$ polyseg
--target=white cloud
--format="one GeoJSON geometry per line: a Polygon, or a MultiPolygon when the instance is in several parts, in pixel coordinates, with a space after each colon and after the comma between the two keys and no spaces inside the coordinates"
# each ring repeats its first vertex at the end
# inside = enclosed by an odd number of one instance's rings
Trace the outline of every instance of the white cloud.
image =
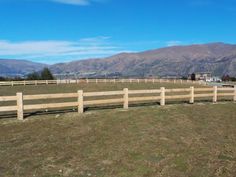
{"type": "Polygon", "coordinates": [[[99,37],[82,39],[77,41],[55,41],[51,40],[45,41],[31,41],[11,42],[13,41],[0,40],[0,58],[25,59],[29,59],[34,61],[52,63],[75,60],[79,59],[88,58],[103,57],[126,51],[124,51],[119,47],[113,44],[109,41],[110,37],[101,36],[99,37]]]}
{"type": "Polygon", "coordinates": [[[104,2],[104,0],[51,0],[49,1],[60,3],[66,4],[77,5],[88,5],[94,2],[104,2]]]}
{"type": "Polygon", "coordinates": [[[181,41],[174,40],[172,41],[168,41],[166,42],[166,46],[170,46],[168,47],[172,46],[176,46],[181,45],[184,43],[181,41]]]}
{"type": "Polygon", "coordinates": [[[93,3],[101,3],[109,1],[110,0],[0,0],[0,4],[2,2],[7,3],[5,2],[10,3],[15,1],[18,2],[18,1],[21,2],[19,1],[26,2],[44,2],[46,1],[56,3],[66,4],[73,5],[84,6],[89,5],[93,3]]]}
{"type": "Polygon", "coordinates": [[[52,0],[50,1],[61,3],[67,4],[78,5],[89,5],[90,3],[90,1],[88,0],[52,0]]]}

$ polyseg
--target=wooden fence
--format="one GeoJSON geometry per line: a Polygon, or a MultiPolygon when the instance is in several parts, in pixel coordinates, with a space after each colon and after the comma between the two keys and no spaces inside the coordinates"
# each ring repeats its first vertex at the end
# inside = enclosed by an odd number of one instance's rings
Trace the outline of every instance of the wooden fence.
{"type": "Polygon", "coordinates": [[[208,98],[212,98],[212,102],[216,103],[219,97],[229,97],[236,101],[236,86],[233,88],[219,88],[215,86],[212,88],[196,88],[192,87],[188,88],[168,89],[163,88],[152,90],[129,90],[126,88],[121,91],[92,92],[83,92],[83,90],[80,90],[76,93],[49,94],[33,95],[23,95],[22,93],[18,93],[14,96],[0,96],[0,102],[8,102],[13,101],[17,104],[13,106],[0,106],[0,112],[6,112],[17,111],[17,117],[20,121],[24,119],[24,111],[33,110],[37,110],[57,108],[77,107],[79,113],[84,113],[84,107],[93,105],[94,106],[112,104],[123,104],[124,109],[128,109],[130,103],[141,102],[146,102],[151,101],[160,102],[160,106],[164,106],[168,100],[189,100],[189,103],[193,104],[196,99],[208,98]],[[58,103],[30,104],[23,104],[29,100],[43,100],[54,99],[61,99],[74,98],[78,101],[72,102],[68,102],[62,101],[58,103]],[[113,96],[113,98],[106,99],[107,96],[113,96]]]}
{"type": "Polygon", "coordinates": [[[77,79],[75,80],[37,80],[29,81],[31,80],[21,81],[2,81],[0,82],[0,86],[8,86],[27,85],[42,85],[57,84],[55,85],[64,84],[70,84],[89,83],[182,83],[180,84],[184,83],[203,84],[204,86],[205,82],[201,81],[182,80],[178,79],[77,79]]]}

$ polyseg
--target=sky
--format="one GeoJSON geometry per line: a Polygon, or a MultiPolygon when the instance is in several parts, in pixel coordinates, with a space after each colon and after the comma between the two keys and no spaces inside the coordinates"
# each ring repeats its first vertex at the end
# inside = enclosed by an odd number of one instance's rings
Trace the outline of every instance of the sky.
{"type": "Polygon", "coordinates": [[[136,52],[165,47],[179,45],[201,44],[205,43],[220,42],[236,44],[236,0],[0,0],[0,58],[9,59],[23,59],[50,64],[90,58],[98,58],[110,56],[122,52],[136,52]]]}

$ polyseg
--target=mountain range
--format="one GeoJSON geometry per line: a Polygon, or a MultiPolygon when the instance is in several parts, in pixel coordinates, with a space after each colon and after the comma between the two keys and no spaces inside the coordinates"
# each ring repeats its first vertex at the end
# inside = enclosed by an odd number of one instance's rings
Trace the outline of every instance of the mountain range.
{"type": "Polygon", "coordinates": [[[0,76],[16,76],[23,75],[36,71],[38,71],[49,65],[33,62],[24,60],[6,59],[0,59],[0,76]]]}
{"type": "MultiPolygon", "coordinates": [[[[186,76],[191,73],[196,72],[210,72],[217,76],[228,74],[232,76],[236,76],[236,45],[232,44],[218,43],[212,43],[208,44],[195,45],[183,46],[176,46],[163,48],[136,53],[121,53],[107,58],[80,60],[67,63],[60,63],[48,66],[54,74],[66,74],[70,73],[77,74],[80,76],[91,76],[95,77],[108,76],[144,77],[149,76],[158,76],[162,77],[169,76],[186,76]]],[[[23,74],[33,70],[39,70],[46,66],[45,64],[34,63],[25,61],[13,60],[0,60],[0,74],[7,73],[23,74]]]]}

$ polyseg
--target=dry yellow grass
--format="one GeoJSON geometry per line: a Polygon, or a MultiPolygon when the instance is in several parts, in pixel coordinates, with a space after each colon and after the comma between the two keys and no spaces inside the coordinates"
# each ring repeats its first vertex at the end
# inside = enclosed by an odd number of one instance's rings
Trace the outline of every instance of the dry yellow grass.
{"type": "Polygon", "coordinates": [[[217,176],[234,177],[236,173],[236,106],[233,102],[232,103],[220,104],[171,105],[161,108],[158,106],[148,106],[135,108],[125,111],[123,109],[91,111],[81,115],[74,113],[45,115],[43,116],[34,116],[21,123],[14,120],[0,120],[0,176],[6,177],[17,176],[28,176],[51,177],[61,176],[72,177],[79,176],[83,177],[87,176],[108,177],[112,176],[117,177],[137,177],[146,176],[150,177],[167,176],[189,176],[204,177],[217,176]]]}

